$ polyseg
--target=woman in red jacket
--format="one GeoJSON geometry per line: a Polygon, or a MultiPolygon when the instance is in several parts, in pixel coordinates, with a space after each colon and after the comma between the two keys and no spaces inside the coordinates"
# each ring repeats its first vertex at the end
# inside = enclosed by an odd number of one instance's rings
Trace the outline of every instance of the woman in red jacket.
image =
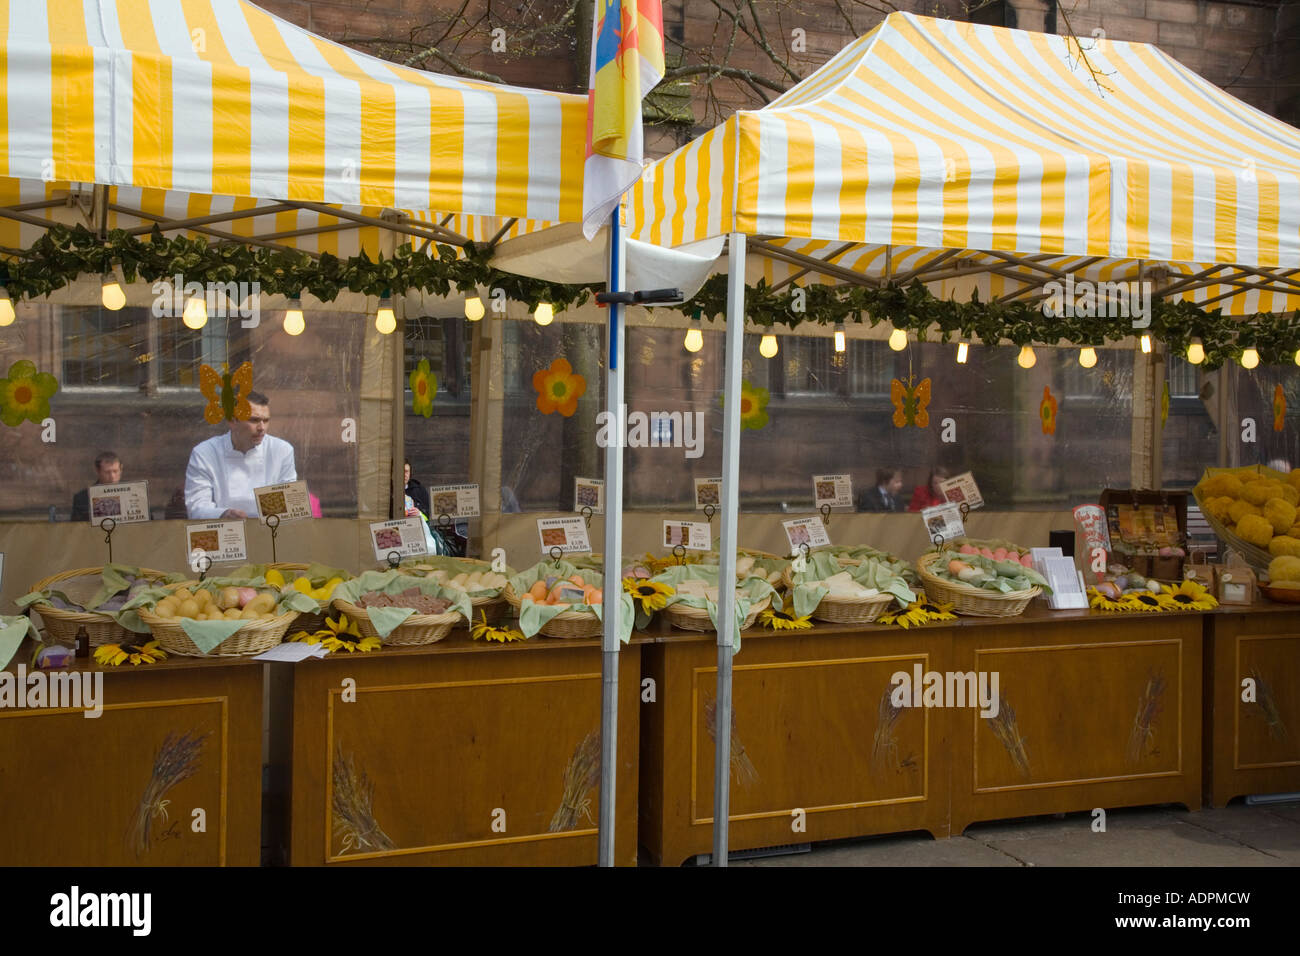
{"type": "Polygon", "coordinates": [[[931,471],[927,484],[915,488],[908,510],[912,512],[918,512],[926,508],[947,503],[947,500],[939,489],[940,482],[950,476],[948,470],[938,466],[931,471]]]}

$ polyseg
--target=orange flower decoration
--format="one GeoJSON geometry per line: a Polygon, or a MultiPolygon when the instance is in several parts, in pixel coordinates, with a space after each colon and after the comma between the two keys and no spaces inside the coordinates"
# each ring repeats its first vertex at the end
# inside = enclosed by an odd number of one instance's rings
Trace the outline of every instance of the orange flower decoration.
{"type": "Polygon", "coordinates": [[[1049,386],[1045,386],[1042,400],[1039,408],[1043,434],[1055,435],[1056,427],[1056,416],[1058,408],[1057,399],[1051,394],[1049,386]]]}
{"type": "Polygon", "coordinates": [[[576,412],[578,399],[586,392],[586,381],[582,375],[574,373],[568,360],[562,357],[557,359],[546,369],[541,369],[534,373],[532,381],[533,386],[538,393],[537,406],[541,413],[550,414],[557,411],[564,417],[570,417],[576,412]]]}

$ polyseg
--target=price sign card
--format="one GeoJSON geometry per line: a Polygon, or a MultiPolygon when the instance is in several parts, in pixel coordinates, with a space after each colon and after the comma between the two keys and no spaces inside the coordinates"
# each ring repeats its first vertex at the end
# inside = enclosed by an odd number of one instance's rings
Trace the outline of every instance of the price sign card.
{"type": "Polygon", "coordinates": [[[826,504],[832,508],[853,507],[852,480],[850,475],[818,475],[813,477],[815,496],[815,507],[819,509],[826,504]]]}
{"type": "Polygon", "coordinates": [[[587,507],[591,508],[593,514],[604,514],[604,494],[605,482],[601,480],[579,477],[575,477],[574,511],[580,511],[587,507]]]}
{"type": "Polygon", "coordinates": [[[111,518],[118,524],[142,522],[150,520],[147,493],[147,480],[109,485],[94,485],[89,487],[90,522],[97,526],[106,518],[111,518]]]}
{"type": "Polygon", "coordinates": [[[702,522],[663,521],[663,543],[665,547],[673,548],[679,545],[688,550],[711,551],[711,527],[709,523],[702,522]]]}
{"type": "Polygon", "coordinates": [[[966,503],[971,510],[981,507],[984,502],[971,472],[967,472],[941,481],[940,488],[948,502],[958,504],[966,503]]]}
{"type": "Polygon", "coordinates": [[[715,508],[720,508],[722,478],[695,479],[695,504],[696,510],[701,510],[710,504],[715,508]]]}
{"type": "Polygon", "coordinates": [[[240,520],[230,521],[216,521],[186,526],[187,553],[189,566],[196,571],[201,570],[195,563],[206,556],[212,563],[233,562],[247,562],[247,553],[244,522],[240,520]]]}
{"type": "Polygon", "coordinates": [[[579,516],[537,519],[537,524],[542,554],[549,556],[554,548],[558,548],[561,553],[582,552],[590,552],[591,548],[584,519],[579,516]]]}
{"type": "Polygon", "coordinates": [[[820,516],[814,516],[787,520],[782,523],[789,542],[792,554],[800,554],[805,544],[810,550],[820,547],[827,546],[831,544],[825,525],[820,516]]]}
{"type": "Polygon", "coordinates": [[[427,554],[426,536],[426,526],[422,517],[413,517],[370,523],[369,528],[376,559],[380,561],[387,561],[390,554],[396,551],[401,558],[427,554]]]}
{"type": "Polygon", "coordinates": [[[305,480],[298,480],[253,489],[257,503],[259,517],[263,519],[276,514],[282,522],[312,518],[308,489],[305,480]]]}
{"type": "Polygon", "coordinates": [[[444,514],[453,519],[475,517],[480,516],[480,504],[479,487],[476,483],[433,487],[429,489],[431,513],[429,517],[436,522],[444,514]]]}
{"type": "Polygon", "coordinates": [[[950,542],[954,539],[966,535],[958,503],[950,503],[923,509],[920,513],[926,527],[927,536],[933,541],[940,534],[945,542],[950,542]]]}

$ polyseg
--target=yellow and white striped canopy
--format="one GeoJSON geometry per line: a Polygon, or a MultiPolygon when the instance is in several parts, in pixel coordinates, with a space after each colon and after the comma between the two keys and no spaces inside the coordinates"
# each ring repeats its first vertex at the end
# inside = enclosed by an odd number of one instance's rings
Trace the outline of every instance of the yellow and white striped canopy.
{"type": "Polygon", "coordinates": [[[276,235],[275,243],[338,253],[372,246],[377,218],[443,223],[453,214],[549,221],[580,221],[586,102],[584,97],[477,82],[402,67],[320,38],[243,0],[0,0],[0,215],[18,213],[0,223],[0,245],[21,249],[48,219],[65,219],[84,183],[111,187],[107,200],[114,216],[145,212],[107,223],[129,227],[155,221],[245,215],[215,234],[276,235]]]}
{"type": "Polygon", "coordinates": [[[631,195],[633,237],[670,246],[737,231],[759,239],[749,277],[781,282],[923,279],[940,294],[978,274],[985,296],[1015,298],[1066,272],[1113,281],[1163,274],[1171,294],[1236,313],[1300,308],[1300,132],[1233,98],[1149,44],[1070,38],[896,13],[765,109],[742,112],[651,166],[631,195]]]}

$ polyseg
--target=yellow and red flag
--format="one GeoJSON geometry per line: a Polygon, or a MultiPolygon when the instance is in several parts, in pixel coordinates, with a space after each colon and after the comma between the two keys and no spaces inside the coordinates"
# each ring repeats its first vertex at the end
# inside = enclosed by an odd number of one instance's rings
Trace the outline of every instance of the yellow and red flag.
{"type": "Polygon", "coordinates": [[[583,225],[586,236],[590,239],[642,173],[643,142],[641,102],[661,79],[665,71],[661,0],[595,0],[588,102],[587,154],[584,173],[583,225]]]}

